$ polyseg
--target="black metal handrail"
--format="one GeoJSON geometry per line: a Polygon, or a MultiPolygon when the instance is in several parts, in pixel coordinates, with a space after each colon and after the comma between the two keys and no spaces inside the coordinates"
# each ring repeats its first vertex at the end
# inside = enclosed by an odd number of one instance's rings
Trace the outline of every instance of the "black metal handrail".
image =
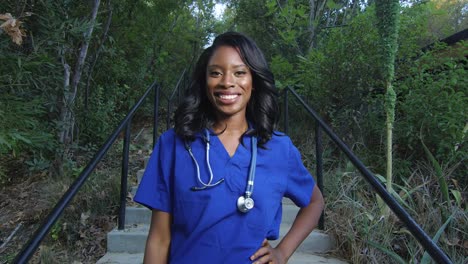
{"type": "MultiPolygon", "coordinates": [[[[437,263],[452,263],[451,261],[442,249],[436,245],[415,221],[393,197],[388,193],[386,189],[350,149],[331,129],[320,117],[301,97],[293,88],[288,86],[281,92],[284,96],[284,119],[285,131],[287,134],[288,128],[288,93],[291,92],[294,96],[311,116],[316,120],[316,133],[315,138],[317,146],[316,148],[317,156],[317,183],[319,188],[323,191],[322,162],[321,131],[323,129],[333,142],[345,153],[348,158],[361,173],[383,200],[395,214],[407,227],[411,233],[437,263]]],[[[321,218],[321,223],[323,226],[323,218],[321,218]]]]}
{"type": "MultiPolygon", "coordinates": [[[[44,238],[76,194],[102,159],[124,129],[126,127],[124,142],[122,166],[121,191],[121,198],[119,224],[119,229],[125,222],[125,203],[127,192],[128,158],[130,131],[130,127],[132,119],[135,113],[153,89],[155,92],[155,99],[159,97],[160,87],[155,80],[147,89],[143,95],[131,109],[124,119],[122,120],[114,131],[80,174],[78,178],[71,184],[69,188],[30,239],[23,247],[19,254],[15,258],[14,263],[22,264],[28,262],[44,238]]],[[[153,132],[153,139],[155,140],[157,136],[157,109],[159,102],[155,100],[155,112],[153,132]]]]}

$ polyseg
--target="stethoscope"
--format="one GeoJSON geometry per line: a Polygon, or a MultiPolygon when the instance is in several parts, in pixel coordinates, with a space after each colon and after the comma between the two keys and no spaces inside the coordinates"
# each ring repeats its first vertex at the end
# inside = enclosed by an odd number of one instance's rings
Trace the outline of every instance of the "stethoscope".
{"type": "MultiPolygon", "coordinates": [[[[237,207],[239,211],[245,213],[251,210],[254,206],[254,201],[252,198],[254,183],[256,165],[257,151],[257,138],[252,135],[251,140],[252,154],[251,159],[248,178],[245,193],[238,198],[237,203],[237,207]]],[[[204,134],[205,134],[204,138],[206,142],[206,161],[208,169],[210,175],[208,183],[205,183],[201,178],[200,169],[197,161],[193,154],[190,144],[186,140],[185,144],[185,148],[188,150],[189,154],[194,162],[196,169],[198,182],[203,186],[194,186],[190,188],[193,191],[198,191],[217,186],[223,182],[224,178],[212,184],[213,178],[214,178],[209,159],[210,147],[210,133],[206,128],[204,134]]]]}

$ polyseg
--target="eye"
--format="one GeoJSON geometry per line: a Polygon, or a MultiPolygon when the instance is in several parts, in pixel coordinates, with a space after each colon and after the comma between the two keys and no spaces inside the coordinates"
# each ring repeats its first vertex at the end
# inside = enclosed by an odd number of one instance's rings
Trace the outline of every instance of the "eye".
{"type": "Polygon", "coordinates": [[[209,71],[209,75],[215,77],[222,75],[221,72],[217,71],[209,71]]]}
{"type": "Polygon", "coordinates": [[[247,72],[245,71],[236,71],[235,74],[237,76],[241,76],[247,74],[247,72]]]}

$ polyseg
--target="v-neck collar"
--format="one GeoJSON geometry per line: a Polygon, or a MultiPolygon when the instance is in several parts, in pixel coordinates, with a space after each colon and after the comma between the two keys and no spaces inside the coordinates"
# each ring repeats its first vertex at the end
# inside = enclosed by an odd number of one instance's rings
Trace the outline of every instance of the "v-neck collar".
{"type": "Polygon", "coordinates": [[[213,131],[209,130],[210,136],[210,141],[213,151],[216,151],[218,154],[223,156],[226,160],[231,161],[236,160],[243,157],[250,147],[251,144],[250,139],[251,136],[244,135],[241,137],[241,141],[237,147],[233,155],[231,157],[229,154],[223,143],[222,143],[217,134],[214,134],[213,131]]]}

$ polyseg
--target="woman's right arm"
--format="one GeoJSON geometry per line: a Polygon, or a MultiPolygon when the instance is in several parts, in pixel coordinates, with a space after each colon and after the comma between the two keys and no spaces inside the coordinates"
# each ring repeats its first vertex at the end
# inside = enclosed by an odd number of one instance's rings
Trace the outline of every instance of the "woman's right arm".
{"type": "Polygon", "coordinates": [[[145,249],[144,264],[167,264],[168,262],[169,250],[171,238],[170,226],[172,221],[171,216],[169,213],[153,209],[152,214],[151,223],[145,249]]]}

